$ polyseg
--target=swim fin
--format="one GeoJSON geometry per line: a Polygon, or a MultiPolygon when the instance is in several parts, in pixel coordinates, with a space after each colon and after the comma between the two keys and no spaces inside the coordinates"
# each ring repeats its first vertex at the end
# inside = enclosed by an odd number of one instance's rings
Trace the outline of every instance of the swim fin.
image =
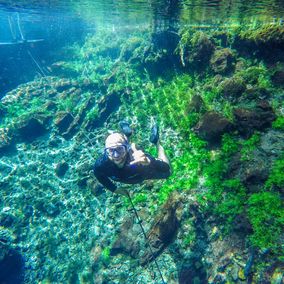
{"type": "Polygon", "coordinates": [[[159,139],[159,127],[157,123],[155,123],[152,128],[151,130],[150,141],[152,143],[156,145],[158,143],[159,139]]]}
{"type": "Polygon", "coordinates": [[[121,130],[123,133],[124,134],[129,138],[132,134],[132,130],[129,123],[125,120],[124,120],[120,122],[119,121],[119,125],[121,129],[121,130]]]}

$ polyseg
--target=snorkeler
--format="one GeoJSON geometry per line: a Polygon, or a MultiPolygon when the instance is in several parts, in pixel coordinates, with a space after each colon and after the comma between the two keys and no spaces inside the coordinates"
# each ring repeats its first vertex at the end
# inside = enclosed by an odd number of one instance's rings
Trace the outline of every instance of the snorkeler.
{"type": "Polygon", "coordinates": [[[154,125],[151,132],[150,142],[156,145],[158,152],[158,158],[155,158],[148,154],[138,149],[134,143],[130,144],[129,139],[132,133],[132,131],[128,123],[123,120],[120,124],[123,134],[118,132],[110,134],[105,141],[105,148],[104,152],[96,161],[94,168],[94,173],[99,182],[110,191],[127,196],[128,194],[127,189],[118,188],[113,181],[129,184],[137,184],[149,179],[165,179],[169,177],[171,173],[169,161],[162,146],[159,141],[159,130],[157,124],[154,125]]]}

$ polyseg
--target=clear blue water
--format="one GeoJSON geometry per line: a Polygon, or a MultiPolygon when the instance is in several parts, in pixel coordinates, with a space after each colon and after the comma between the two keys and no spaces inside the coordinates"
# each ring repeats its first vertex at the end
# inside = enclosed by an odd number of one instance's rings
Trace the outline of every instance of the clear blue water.
{"type": "MultiPolygon", "coordinates": [[[[78,43],[83,43],[86,36],[103,30],[121,31],[138,30],[149,26],[154,30],[165,29],[169,27],[194,26],[208,28],[245,25],[252,26],[264,23],[277,23],[282,25],[284,14],[284,0],[241,1],[225,0],[195,0],[167,0],[163,1],[145,0],[116,0],[47,1],[0,1],[0,100],[8,92],[14,89],[23,83],[30,82],[36,77],[40,78],[52,74],[49,68],[54,62],[60,64],[61,60],[69,61],[67,57],[63,58],[62,48],[78,43]]],[[[48,260],[44,254],[37,259],[31,258],[25,261],[17,253],[10,255],[5,265],[0,263],[0,271],[7,273],[1,277],[9,280],[11,284],[22,282],[16,276],[12,277],[14,270],[21,275],[22,262],[26,261],[30,266],[25,267],[29,272],[35,270],[39,281],[45,278],[61,279],[62,275],[58,275],[53,262],[51,275],[39,269],[41,265],[48,267],[48,260]],[[11,267],[10,262],[16,264],[15,267],[11,267]]],[[[93,212],[96,208],[96,202],[83,208],[74,208],[77,220],[86,219],[82,212],[87,209],[93,212]]],[[[51,169],[54,163],[53,157],[43,157],[42,166],[47,162],[51,169]]],[[[49,243],[50,255],[56,255],[57,242],[49,243]]],[[[33,207],[25,204],[26,216],[33,215],[33,207]]],[[[56,223],[53,231],[48,232],[50,241],[59,229],[56,223]]],[[[41,230],[41,224],[38,228],[38,236],[45,240],[46,232],[41,230]]],[[[76,275],[76,268],[74,263],[74,269],[71,264],[67,273],[76,275]]],[[[70,194],[69,186],[63,186],[67,201],[70,194]]],[[[63,231],[61,239],[57,240],[60,244],[67,241],[63,231]]],[[[78,251],[71,253],[76,256],[83,255],[78,244],[78,251]]],[[[80,239],[81,233],[77,240],[74,236],[73,242],[84,243],[84,239],[80,239]]],[[[29,162],[33,159],[32,150],[27,154],[29,162]]],[[[66,227],[73,227],[69,218],[65,216],[70,225],[65,221],[66,227]]],[[[80,257],[77,264],[79,272],[85,269],[80,266],[80,257]]],[[[48,207],[52,202],[43,203],[42,208],[48,207]]],[[[94,67],[100,72],[99,66],[93,64],[90,69],[94,67]]],[[[78,230],[88,234],[83,230],[87,228],[82,226],[78,230]]],[[[97,229],[89,233],[93,238],[97,229]]],[[[38,178],[45,181],[45,176],[43,175],[38,178]]],[[[45,226],[49,226],[49,219],[47,219],[45,226]]],[[[71,279],[69,283],[78,283],[71,279]]],[[[27,192],[31,188],[27,184],[27,192]]],[[[72,212],[67,207],[66,212],[72,212]]],[[[35,249],[41,252],[41,247],[35,249]]],[[[54,152],[55,159],[59,159],[54,152]]],[[[37,185],[39,181],[32,181],[37,185]]],[[[82,158],[77,156],[74,160],[82,158]]],[[[86,55],[86,67],[88,59],[86,55]]],[[[45,190],[45,184],[41,187],[45,190]]],[[[6,210],[12,210],[5,206],[6,210]]],[[[62,216],[57,217],[61,221],[62,216]]],[[[67,236],[72,235],[68,231],[67,236]]],[[[64,275],[65,279],[70,276],[64,275]]],[[[56,146],[57,141],[53,141],[56,146]]]]}
{"type": "Polygon", "coordinates": [[[280,22],[284,14],[284,2],[267,0],[257,1],[211,1],[176,0],[160,1],[148,1],[144,0],[134,1],[104,1],[82,1],[0,1],[0,62],[1,66],[0,75],[0,97],[20,83],[26,82],[34,77],[38,73],[42,73],[36,62],[44,66],[49,62],[61,57],[56,52],[60,47],[82,39],[88,33],[100,29],[116,29],[133,28],[137,29],[147,26],[162,29],[169,26],[196,25],[215,26],[225,25],[256,24],[260,22],[280,22]],[[29,40],[33,58],[26,51],[24,44],[14,44],[23,42],[23,40],[29,40]]]}
{"type": "Polygon", "coordinates": [[[1,66],[0,77],[0,97],[4,96],[6,92],[17,86],[18,83],[28,82],[37,72],[41,73],[35,61],[43,65],[57,57],[56,50],[69,43],[80,40],[84,35],[97,29],[108,29],[139,28],[147,26],[163,29],[168,26],[193,25],[207,25],[211,26],[249,24],[264,22],[282,21],[284,14],[284,2],[267,0],[257,1],[204,1],[183,0],[153,1],[140,0],[136,1],[97,1],[79,1],[0,1],[0,62],[1,66]],[[15,44],[16,42],[20,43],[24,40],[30,40],[33,58],[28,54],[22,44],[15,44]]]}

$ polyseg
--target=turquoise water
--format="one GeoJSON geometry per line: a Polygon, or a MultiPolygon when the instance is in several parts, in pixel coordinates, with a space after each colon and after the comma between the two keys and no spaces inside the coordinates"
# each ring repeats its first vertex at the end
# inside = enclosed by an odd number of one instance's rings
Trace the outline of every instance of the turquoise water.
{"type": "Polygon", "coordinates": [[[244,1],[135,0],[75,1],[0,1],[0,284],[37,283],[150,284],[283,283],[283,246],[284,94],[284,2],[280,0],[244,1]],[[159,123],[161,141],[172,164],[172,174],[168,179],[147,180],[142,184],[120,185],[131,193],[131,200],[102,187],[94,175],[94,162],[103,154],[106,135],[114,131],[120,131],[119,122],[126,119],[133,129],[133,141],[155,158],[159,151],[148,141],[154,121],[159,123]]]}
{"type": "Polygon", "coordinates": [[[50,1],[35,1],[31,3],[27,1],[8,1],[0,1],[0,23],[1,27],[0,40],[1,51],[0,56],[2,67],[0,77],[1,97],[20,82],[26,82],[38,73],[42,73],[36,61],[44,66],[45,62],[55,60],[56,55],[52,52],[66,44],[81,40],[86,34],[91,33],[98,29],[106,29],[119,31],[126,29],[142,29],[149,27],[157,30],[169,27],[192,26],[211,27],[247,25],[254,26],[261,23],[283,23],[284,7],[282,1],[271,1],[267,0],[259,1],[178,1],[173,1],[50,1]],[[31,56],[23,48],[23,44],[15,45],[15,41],[19,43],[24,39],[29,40],[33,51],[31,56]],[[28,68],[31,64],[34,68],[28,68]]]}

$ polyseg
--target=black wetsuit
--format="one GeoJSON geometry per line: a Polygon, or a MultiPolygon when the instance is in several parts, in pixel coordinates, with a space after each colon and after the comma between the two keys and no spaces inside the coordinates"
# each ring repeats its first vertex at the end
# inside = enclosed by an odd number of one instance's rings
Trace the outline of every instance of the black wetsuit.
{"type": "Polygon", "coordinates": [[[113,162],[108,158],[107,154],[101,155],[96,161],[94,168],[94,173],[96,177],[101,184],[108,189],[113,192],[115,191],[117,187],[111,180],[129,184],[135,184],[140,183],[148,179],[164,179],[170,176],[170,168],[168,164],[147,154],[146,155],[150,160],[150,165],[139,165],[137,164],[129,165],[132,160],[131,152],[127,154],[128,156],[124,166],[120,168],[113,162]]]}

